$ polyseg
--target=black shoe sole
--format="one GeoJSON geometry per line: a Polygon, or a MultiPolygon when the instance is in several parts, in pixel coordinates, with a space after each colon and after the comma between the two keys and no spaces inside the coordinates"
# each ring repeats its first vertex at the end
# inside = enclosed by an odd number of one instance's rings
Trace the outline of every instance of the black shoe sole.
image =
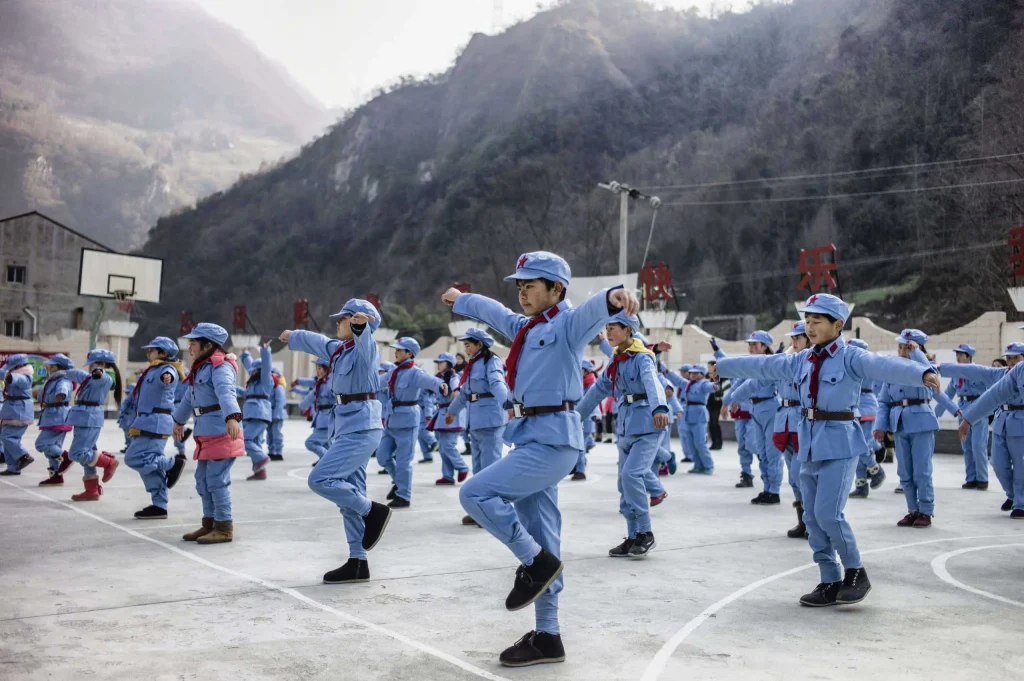
{"type": "Polygon", "coordinates": [[[649,554],[656,546],[656,540],[642,553],[634,553],[630,552],[629,557],[635,559],[641,559],[646,558],[649,554]]]}
{"type": "Polygon", "coordinates": [[[168,519],[168,515],[158,516],[146,515],[148,516],[133,516],[138,520],[147,520],[168,519]]]}
{"type": "Polygon", "coordinates": [[[502,666],[515,668],[531,666],[540,664],[557,663],[565,662],[565,656],[555,658],[540,658],[525,662],[513,662],[499,661],[502,666]]]}
{"type": "MultiPolygon", "coordinates": [[[[564,564],[560,564],[558,568],[551,578],[546,582],[542,588],[538,590],[536,594],[528,601],[514,608],[509,608],[506,606],[507,611],[512,612],[523,609],[534,603],[540,596],[544,594],[563,572],[564,564]]],[[[527,666],[530,664],[535,664],[539,662],[531,662],[520,666],[527,666]]]]}
{"type": "Polygon", "coordinates": [[[626,553],[620,554],[613,554],[609,552],[607,556],[614,558],[626,558],[630,557],[630,554],[626,553]]]}
{"type": "Polygon", "coordinates": [[[864,600],[871,590],[871,586],[869,586],[866,592],[859,599],[855,600],[839,600],[838,596],[835,604],[840,605],[850,605],[854,604],[859,603],[864,600]]]}
{"type": "Polygon", "coordinates": [[[392,512],[391,507],[383,506],[388,509],[388,513],[384,521],[376,540],[368,546],[363,546],[364,550],[369,551],[373,549],[379,542],[384,534],[392,516],[392,512]]]}
{"type": "Polygon", "coordinates": [[[818,608],[834,606],[838,604],[837,602],[825,603],[809,603],[802,600],[799,602],[801,606],[818,608]]]}
{"type": "Polygon", "coordinates": [[[357,582],[368,582],[370,577],[356,577],[348,579],[333,581],[329,581],[325,579],[321,580],[323,584],[343,584],[357,582]]]}

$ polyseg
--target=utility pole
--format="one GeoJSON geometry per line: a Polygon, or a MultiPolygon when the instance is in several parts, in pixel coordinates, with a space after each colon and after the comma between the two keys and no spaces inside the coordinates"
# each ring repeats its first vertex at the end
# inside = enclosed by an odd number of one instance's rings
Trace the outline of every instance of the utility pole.
{"type": "MultiPolygon", "coordinates": [[[[599,183],[599,187],[620,195],[619,249],[619,276],[625,276],[628,272],[627,246],[628,242],[628,220],[629,200],[647,199],[656,212],[662,201],[656,196],[648,196],[636,189],[614,181],[607,183],[599,183]]],[[[647,243],[649,248],[650,242],[650,236],[647,243]]]]}

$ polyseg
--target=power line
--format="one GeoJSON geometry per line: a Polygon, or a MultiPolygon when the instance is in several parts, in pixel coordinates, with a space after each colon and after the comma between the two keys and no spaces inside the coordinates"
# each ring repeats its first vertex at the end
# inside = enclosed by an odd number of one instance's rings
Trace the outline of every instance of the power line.
{"type": "Polygon", "coordinates": [[[786,176],[730,181],[724,181],[705,183],[637,187],[644,190],[679,189],[693,189],[728,186],[734,186],[770,182],[787,182],[796,180],[836,178],[868,174],[887,171],[902,170],[908,170],[916,168],[933,167],[942,165],[965,164],[982,161],[1002,160],[1024,156],[1024,152],[1017,153],[969,158],[954,160],[898,165],[868,169],[812,174],[786,176]]]}
{"type": "Polygon", "coordinates": [[[827,194],[815,196],[785,197],[776,197],[764,199],[713,201],[698,201],[664,202],[663,206],[710,206],[797,202],[806,201],[826,201],[835,199],[854,198],[933,191],[1018,183],[1024,182],[1024,178],[1014,179],[913,188],[887,190],[841,194],[827,194]]]}

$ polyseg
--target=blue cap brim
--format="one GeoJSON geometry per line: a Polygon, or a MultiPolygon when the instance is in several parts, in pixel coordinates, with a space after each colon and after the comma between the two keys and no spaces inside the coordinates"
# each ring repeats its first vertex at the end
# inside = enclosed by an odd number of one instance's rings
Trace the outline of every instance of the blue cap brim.
{"type": "Polygon", "coordinates": [[[817,305],[810,305],[799,310],[800,314],[805,314],[809,313],[826,315],[841,319],[845,322],[847,317],[836,317],[836,311],[817,305]]]}
{"type": "Polygon", "coordinates": [[[522,280],[545,279],[552,281],[557,281],[568,287],[568,282],[560,277],[557,277],[548,272],[525,268],[503,278],[507,282],[522,280]]]}

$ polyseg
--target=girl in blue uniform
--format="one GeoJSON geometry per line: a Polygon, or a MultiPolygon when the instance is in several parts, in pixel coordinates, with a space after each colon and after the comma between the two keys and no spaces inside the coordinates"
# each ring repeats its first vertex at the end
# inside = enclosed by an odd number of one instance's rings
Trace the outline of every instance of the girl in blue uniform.
{"type": "MultiPolygon", "coordinates": [[[[334,407],[334,399],[327,381],[330,366],[328,359],[317,357],[315,367],[316,375],[308,389],[300,406],[301,411],[309,409],[312,415],[312,431],[304,443],[307,450],[317,456],[313,466],[322,458],[330,444],[331,411],[334,407]]],[[[300,384],[305,381],[300,378],[300,384]]]]}
{"type": "Polygon", "coordinates": [[[68,414],[67,421],[73,428],[72,442],[68,453],[69,459],[84,466],[84,492],[72,496],[73,501],[98,501],[102,493],[102,486],[96,468],[103,468],[102,483],[109,482],[119,465],[117,459],[107,452],[99,452],[96,445],[104,422],[104,411],[109,392],[113,390],[115,402],[119,409],[122,401],[122,379],[113,353],[108,350],[91,350],[87,357],[89,372],[76,369],[68,370],[67,377],[78,385],[75,402],[68,414]]]}
{"type": "MultiPolygon", "coordinates": [[[[971,429],[969,438],[961,443],[964,457],[966,480],[962,488],[983,491],[988,490],[988,429],[979,427],[971,429]]],[[[959,407],[962,411],[988,388],[985,383],[960,377],[950,381],[944,394],[951,399],[955,396],[959,407]]],[[[976,350],[968,344],[960,344],[955,349],[955,356],[958,364],[972,364],[976,350]]],[[[940,403],[934,412],[938,418],[946,411],[940,403]]]]}
{"type": "Polygon", "coordinates": [[[714,472],[714,462],[707,445],[707,425],[708,421],[707,400],[715,391],[715,384],[705,378],[705,367],[700,364],[692,364],[690,368],[687,382],[680,387],[679,400],[684,407],[681,428],[684,452],[688,450],[695,464],[687,473],[710,475],[714,472]]]}
{"type": "Polygon", "coordinates": [[[130,445],[131,437],[129,433],[135,412],[135,406],[134,395],[136,383],[129,383],[126,388],[126,393],[121,404],[116,421],[124,436],[124,444],[120,453],[125,453],[130,445]]]}
{"type": "Polygon", "coordinates": [[[34,418],[34,411],[32,397],[34,370],[26,354],[16,354],[9,357],[3,370],[0,370],[0,379],[4,379],[3,401],[0,407],[0,438],[7,467],[3,475],[20,475],[22,470],[35,461],[25,449],[21,441],[24,434],[34,418]]]}
{"type": "Polygon", "coordinates": [[[273,418],[271,396],[275,386],[271,365],[271,356],[270,343],[266,342],[260,350],[260,360],[250,361],[248,352],[244,352],[240,358],[249,374],[245,387],[237,389],[237,397],[245,397],[242,409],[242,420],[245,450],[252,463],[252,473],[246,480],[255,481],[267,479],[267,466],[271,458],[263,451],[263,441],[273,418]]]}
{"type": "Polygon", "coordinates": [[[48,377],[39,392],[40,413],[39,418],[39,434],[35,443],[35,448],[47,457],[49,477],[38,484],[42,486],[63,486],[63,473],[72,463],[63,447],[66,436],[71,429],[66,420],[74,387],[66,372],[74,367],[72,361],[63,354],[58,354],[46,359],[48,377]]]}
{"type": "Polygon", "coordinates": [[[267,431],[267,445],[269,461],[283,461],[283,450],[284,446],[283,433],[283,424],[287,418],[287,393],[285,380],[276,370],[272,370],[273,388],[271,394],[271,413],[272,419],[267,431]]]}
{"type": "Polygon", "coordinates": [[[442,462],[442,477],[435,481],[435,485],[454,485],[457,477],[458,482],[464,482],[468,475],[469,469],[458,452],[457,441],[460,433],[464,431],[465,417],[461,414],[450,423],[447,422],[447,415],[453,396],[458,389],[460,376],[454,371],[455,357],[449,353],[442,353],[435,361],[438,370],[435,376],[448,385],[448,396],[437,398],[436,410],[427,426],[429,431],[435,433],[442,462]]]}

